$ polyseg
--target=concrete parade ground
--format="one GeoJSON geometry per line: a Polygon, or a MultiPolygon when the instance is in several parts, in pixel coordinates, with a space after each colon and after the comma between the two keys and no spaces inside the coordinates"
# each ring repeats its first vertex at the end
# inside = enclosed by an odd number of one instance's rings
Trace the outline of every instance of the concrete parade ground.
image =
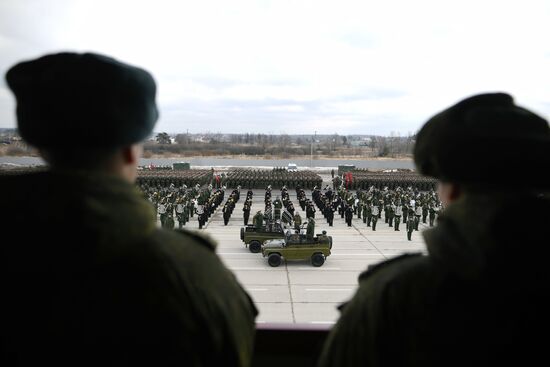
{"type": "MultiPolygon", "coordinates": [[[[210,236],[217,242],[217,252],[223,261],[233,272],[251,296],[259,310],[257,323],[287,323],[332,324],[339,318],[339,312],[336,307],[350,298],[356,292],[358,275],[370,265],[407,252],[425,252],[425,244],[420,232],[429,227],[421,222],[418,231],[413,232],[411,242],[407,238],[405,223],[400,223],[400,231],[396,231],[385,222],[383,213],[374,231],[354,215],[352,226],[348,227],[343,218],[335,211],[333,227],[329,226],[317,207],[315,215],[315,234],[320,233],[324,230],[333,238],[333,247],[323,266],[314,268],[309,260],[283,262],[278,268],[271,267],[261,253],[251,253],[240,239],[240,228],[244,226],[242,210],[247,189],[241,189],[241,196],[235,207],[228,224],[224,225],[221,209],[231,191],[228,187],[226,197],[201,231],[210,236]]],[[[248,224],[252,224],[252,217],[259,210],[264,211],[264,189],[253,190],[252,207],[248,224]]],[[[296,210],[305,222],[306,216],[299,206],[295,189],[289,189],[288,192],[296,210]]],[[[185,225],[186,229],[199,229],[196,215],[185,225]]],[[[272,189],[272,200],[281,195],[279,189],[272,189]]],[[[325,186],[330,182],[330,175],[322,175],[325,186]]],[[[306,190],[306,196],[311,199],[311,190],[306,190]]]]}

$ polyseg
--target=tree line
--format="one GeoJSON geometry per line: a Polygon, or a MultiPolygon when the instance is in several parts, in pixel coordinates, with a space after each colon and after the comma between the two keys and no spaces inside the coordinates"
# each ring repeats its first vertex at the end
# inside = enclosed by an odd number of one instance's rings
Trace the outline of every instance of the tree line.
{"type": "Polygon", "coordinates": [[[347,135],[332,134],[328,135],[299,135],[277,134],[226,134],[216,133],[194,134],[177,134],[171,135],[165,132],[156,133],[154,141],[150,141],[145,144],[145,156],[178,154],[187,155],[215,156],[232,155],[279,157],[285,158],[293,156],[304,157],[314,156],[343,157],[387,157],[394,158],[411,156],[414,143],[414,135],[401,136],[397,133],[393,133],[389,136],[347,135]]]}
{"type": "MultiPolygon", "coordinates": [[[[397,133],[392,133],[388,136],[360,135],[318,134],[303,135],[247,133],[239,134],[206,133],[198,134],[169,134],[165,132],[160,132],[144,144],[144,154],[145,158],[157,155],[220,156],[234,155],[257,157],[316,157],[387,157],[392,158],[411,157],[415,136],[410,133],[406,136],[401,136],[397,133]]],[[[33,156],[37,154],[36,150],[22,141],[16,129],[5,129],[0,134],[0,155],[7,156],[33,156]]]]}

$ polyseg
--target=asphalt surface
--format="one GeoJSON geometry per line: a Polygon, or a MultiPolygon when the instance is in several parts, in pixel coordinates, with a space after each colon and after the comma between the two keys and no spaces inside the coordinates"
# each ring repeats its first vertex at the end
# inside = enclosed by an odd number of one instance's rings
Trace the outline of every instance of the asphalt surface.
{"type": "MultiPolygon", "coordinates": [[[[237,203],[228,224],[224,225],[221,209],[223,202],[201,231],[211,236],[217,243],[217,252],[225,264],[232,270],[251,296],[259,309],[258,323],[295,323],[332,324],[340,317],[336,307],[350,298],[356,292],[358,275],[370,265],[407,252],[425,252],[425,244],[421,234],[422,230],[428,228],[427,224],[420,223],[419,230],[413,232],[411,242],[407,238],[405,225],[401,222],[400,231],[396,231],[385,222],[383,213],[374,231],[355,216],[350,228],[336,211],[333,226],[331,228],[317,208],[315,233],[321,233],[324,229],[333,239],[333,248],[322,267],[313,267],[308,260],[283,262],[278,268],[271,267],[261,253],[251,253],[240,239],[240,228],[244,226],[242,207],[247,190],[241,190],[241,198],[237,203]]],[[[253,190],[254,194],[249,222],[251,225],[253,215],[259,210],[264,211],[264,190],[253,190]]],[[[306,216],[300,207],[294,189],[288,190],[295,208],[304,220],[306,216]]],[[[186,224],[185,229],[199,229],[196,215],[186,224]]],[[[281,190],[272,189],[272,199],[279,195],[281,190]]],[[[330,175],[322,175],[325,182],[330,182],[330,175]]],[[[311,190],[306,190],[306,196],[311,199],[311,190]]],[[[231,191],[227,189],[226,198],[231,191]]]]}

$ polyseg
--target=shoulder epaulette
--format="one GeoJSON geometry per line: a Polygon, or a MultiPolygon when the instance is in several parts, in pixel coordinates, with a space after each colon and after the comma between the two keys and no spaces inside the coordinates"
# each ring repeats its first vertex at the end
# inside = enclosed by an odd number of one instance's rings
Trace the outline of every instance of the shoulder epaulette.
{"type": "Polygon", "coordinates": [[[375,264],[371,264],[368,266],[366,271],[362,272],[359,276],[359,281],[360,281],[373,274],[383,268],[388,266],[410,258],[423,256],[422,253],[406,253],[401,255],[393,257],[384,261],[375,264]]]}
{"type": "Polygon", "coordinates": [[[197,232],[198,231],[192,231],[184,229],[176,229],[175,232],[181,235],[187,236],[190,237],[195,240],[202,245],[213,251],[215,251],[216,247],[216,242],[209,235],[197,232]]]}

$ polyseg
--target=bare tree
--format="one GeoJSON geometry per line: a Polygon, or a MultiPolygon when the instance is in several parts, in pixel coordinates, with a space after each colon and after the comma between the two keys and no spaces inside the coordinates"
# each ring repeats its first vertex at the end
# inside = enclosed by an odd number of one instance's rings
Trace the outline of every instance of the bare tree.
{"type": "Polygon", "coordinates": [[[286,134],[283,134],[279,136],[279,147],[280,147],[282,151],[286,151],[289,146],[290,146],[291,142],[290,136],[286,134]]]}

